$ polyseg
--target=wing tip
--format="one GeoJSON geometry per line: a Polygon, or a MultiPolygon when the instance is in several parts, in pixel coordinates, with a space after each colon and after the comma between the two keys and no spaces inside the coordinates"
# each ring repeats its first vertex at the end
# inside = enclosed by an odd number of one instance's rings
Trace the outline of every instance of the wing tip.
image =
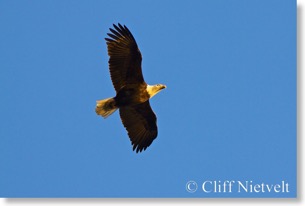
{"type": "MultiPolygon", "coordinates": [[[[119,23],[115,24],[114,22],[112,25],[115,30],[114,30],[111,28],[108,29],[114,34],[117,35],[116,33],[117,31],[120,36],[118,37],[124,37],[124,36],[130,39],[135,42],[135,40],[132,34],[128,28],[124,23],[123,25],[119,23]]],[[[109,33],[106,34],[109,36],[109,33]]]]}
{"type": "Polygon", "coordinates": [[[115,40],[105,37],[107,38],[103,38],[108,42],[106,43],[110,42],[113,42],[115,40]]]}
{"type": "Polygon", "coordinates": [[[149,141],[147,143],[147,140],[144,144],[138,143],[132,143],[133,147],[133,151],[135,151],[137,153],[141,152],[140,153],[143,151],[143,152],[152,144],[153,140],[149,141]]]}
{"type": "Polygon", "coordinates": [[[143,147],[138,146],[140,145],[134,145],[133,150],[134,151],[137,153],[141,153],[143,151],[144,152],[147,148],[149,146],[143,147]]]}

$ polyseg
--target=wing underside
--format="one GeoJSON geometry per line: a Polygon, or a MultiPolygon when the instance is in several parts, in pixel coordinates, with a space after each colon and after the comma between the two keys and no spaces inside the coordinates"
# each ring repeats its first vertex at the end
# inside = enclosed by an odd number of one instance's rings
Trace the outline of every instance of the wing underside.
{"type": "Polygon", "coordinates": [[[111,33],[107,33],[110,38],[104,38],[107,42],[108,54],[110,56],[109,61],[109,68],[112,81],[114,87],[117,92],[124,86],[127,84],[140,84],[144,83],[144,79],[142,73],[141,65],[142,59],[141,53],[133,36],[127,27],[120,24],[119,23],[117,27],[114,23],[114,29],[110,28],[111,33]]]}
{"type": "Polygon", "coordinates": [[[133,106],[124,107],[120,108],[120,114],[122,122],[127,131],[133,146],[133,150],[136,150],[136,152],[140,152],[150,146],[153,141],[157,136],[158,131],[157,130],[157,121],[156,116],[150,106],[149,101],[133,106]]]}

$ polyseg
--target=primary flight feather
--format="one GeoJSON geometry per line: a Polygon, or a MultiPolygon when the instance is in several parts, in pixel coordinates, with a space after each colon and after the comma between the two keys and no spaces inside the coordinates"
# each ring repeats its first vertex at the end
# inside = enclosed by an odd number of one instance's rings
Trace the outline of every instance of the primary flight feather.
{"type": "Polygon", "coordinates": [[[110,28],[111,33],[106,34],[111,38],[105,38],[107,44],[109,59],[109,67],[111,79],[116,92],[116,96],[112,98],[97,101],[96,109],[96,113],[106,118],[118,109],[119,111],[122,122],[127,131],[135,152],[141,152],[145,150],[149,147],[158,134],[157,123],[157,118],[150,105],[148,100],[167,86],[161,84],[153,85],[148,85],[144,80],[141,67],[142,55],[132,34],[127,27],[120,24],[117,25],[113,24],[114,29],[110,28]]]}

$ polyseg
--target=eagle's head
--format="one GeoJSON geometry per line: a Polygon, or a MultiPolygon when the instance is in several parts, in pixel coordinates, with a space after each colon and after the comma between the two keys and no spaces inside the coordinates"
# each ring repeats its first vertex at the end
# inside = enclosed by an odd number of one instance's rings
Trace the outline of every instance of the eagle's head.
{"type": "Polygon", "coordinates": [[[162,90],[166,88],[166,86],[162,84],[157,84],[155,85],[147,85],[147,88],[146,89],[151,99],[154,95],[155,95],[162,90]]]}

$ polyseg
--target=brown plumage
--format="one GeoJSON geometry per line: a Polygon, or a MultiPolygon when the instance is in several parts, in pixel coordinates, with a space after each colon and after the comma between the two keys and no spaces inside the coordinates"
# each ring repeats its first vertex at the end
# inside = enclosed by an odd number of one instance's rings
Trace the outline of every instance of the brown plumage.
{"type": "Polygon", "coordinates": [[[110,28],[111,33],[107,33],[110,38],[105,38],[107,43],[109,59],[109,68],[112,82],[116,92],[116,97],[97,101],[96,113],[106,118],[118,109],[120,110],[120,116],[123,124],[127,131],[133,146],[133,150],[140,152],[148,147],[157,136],[158,132],[157,127],[157,118],[150,106],[149,101],[150,98],[166,87],[165,85],[159,84],[151,86],[144,81],[141,65],[142,59],[141,53],[133,36],[127,27],[120,24],[116,25],[114,24],[114,29],[110,28]]]}

